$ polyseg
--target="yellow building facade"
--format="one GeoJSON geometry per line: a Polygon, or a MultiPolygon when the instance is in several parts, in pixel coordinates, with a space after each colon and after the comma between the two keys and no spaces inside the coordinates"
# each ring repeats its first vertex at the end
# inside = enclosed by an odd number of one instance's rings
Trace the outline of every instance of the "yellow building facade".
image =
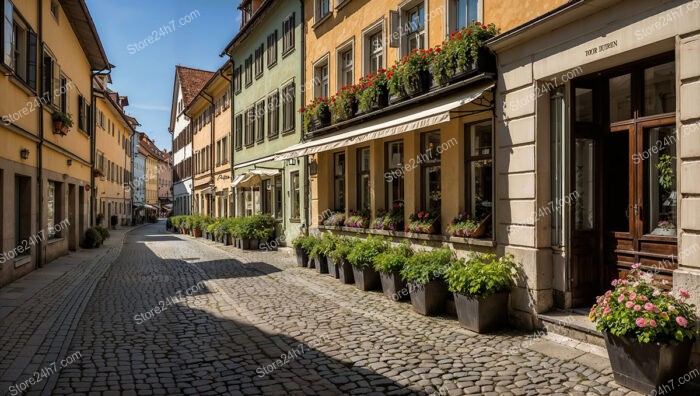
{"type": "Polygon", "coordinates": [[[132,140],[134,136],[136,124],[135,120],[125,114],[124,107],[128,105],[128,99],[106,88],[108,76],[95,77],[95,172],[97,177],[95,181],[96,217],[103,219],[102,226],[113,226],[113,216],[116,216],[116,225],[126,225],[131,222],[132,208],[132,191],[133,187],[132,178],[132,140]]]}
{"type": "Polygon", "coordinates": [[[106,69],[110,66],[83,0],[35,2],[4,0],[3,5],[3,35],[13,31],[13,37],[2,37],[3,54],[0,65],[4,78],[0,79],[0,112],[3,121],[0,126],[0,182],[2,186],[2,249],[0,286],[79,247],[82,236],[89,223],[89,207],[92,191],[92,158],[90,114],[92,107],[92,72],[106,69]],[[58,125],[52,120],[62,114],[65,121],[70,114],[73,126],[58,125]]]}

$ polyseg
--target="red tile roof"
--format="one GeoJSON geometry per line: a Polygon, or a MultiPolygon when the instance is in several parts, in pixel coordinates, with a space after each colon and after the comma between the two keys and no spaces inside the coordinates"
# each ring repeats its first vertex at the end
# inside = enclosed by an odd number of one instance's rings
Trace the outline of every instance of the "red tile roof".
{"type": "Polygon", "coordinates": [[[183,95],[184,107],[188,107],[195,97],[211,78],[213,76],[214,72],[180,66],[176,66],[177,74],[179,77],[183,95]]]}

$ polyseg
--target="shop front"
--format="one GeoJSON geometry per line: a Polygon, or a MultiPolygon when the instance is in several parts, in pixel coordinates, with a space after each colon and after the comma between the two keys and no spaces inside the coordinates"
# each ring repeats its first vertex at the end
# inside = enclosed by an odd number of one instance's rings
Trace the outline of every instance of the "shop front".
{"type": "Polygon", "coordinates": [[[498,176],[498,206],[510,209],[497,220],[496,231],[498,245],[524,263],[524,274],[512,302],[513,311],[527,328],[536,324],[536,314],[556,308],[589,308],[617,277],[624,276],[635,262],[677,288],[699,291],[700,261],[700,222],[697,215],[700,172],[697,157],[700,152],[700,134],[698,128],[700,89],[697,55],[700,48],[700,3],[691,1],[620,1],[573,1],[488,43],[498,57],[499,75],[497,114],[498,176]]]}

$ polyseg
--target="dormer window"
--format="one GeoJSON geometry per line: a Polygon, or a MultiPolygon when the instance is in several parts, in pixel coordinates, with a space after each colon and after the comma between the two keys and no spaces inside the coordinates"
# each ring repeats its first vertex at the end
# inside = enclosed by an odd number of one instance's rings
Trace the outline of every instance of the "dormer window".
{"type": "Polygon", "coordinates": [[[253,9],[252,1],[248,0],[250,1],[244,1],[239,7],[242,13],[242,26],[243,26],[249,22],[252,17],[253,9]]]}

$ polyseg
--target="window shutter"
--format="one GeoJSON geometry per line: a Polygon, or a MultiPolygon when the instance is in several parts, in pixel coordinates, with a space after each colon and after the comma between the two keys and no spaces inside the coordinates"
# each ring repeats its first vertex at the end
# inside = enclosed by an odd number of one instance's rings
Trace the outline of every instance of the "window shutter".
{"type": "Polygon", "coordinates": [[[391,10],[390,13],[390,22],[389,43],[390,47],[395,48],[399,48],[400,38],[400,23],[399,12],[391,10]]]}
{"type": "Polygon", "coordinates": [[[36,76],[37,70],[37,35],[33,32],[28,32],[27,49],[27,83],[32,89],[36,90],[37,86],[36,76]]]}

